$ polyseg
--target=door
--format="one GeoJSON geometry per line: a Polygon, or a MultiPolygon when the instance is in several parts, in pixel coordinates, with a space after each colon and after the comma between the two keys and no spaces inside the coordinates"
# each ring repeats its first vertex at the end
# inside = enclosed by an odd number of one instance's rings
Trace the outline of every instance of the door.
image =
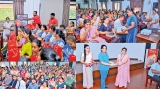
{"type": "Polygon", "coordinates": [[[120,1],[113,1],[112,4],[112,10],[117,10],[117,11],[121,10],[122,6],[122,2],[120,1]]]}

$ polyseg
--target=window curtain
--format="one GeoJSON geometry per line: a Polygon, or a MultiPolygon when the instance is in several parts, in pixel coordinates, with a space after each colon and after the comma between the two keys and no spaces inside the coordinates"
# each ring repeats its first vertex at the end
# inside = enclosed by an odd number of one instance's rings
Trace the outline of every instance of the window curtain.
{"type": "Polygon", "coordinates": [[[63,25],[68,26],[69,24],[69,16],[70,4],[70,0],[63,0],[63,10],[62,23],[63,25]]]}
{"type": "Polygon", "coordinates": [[[144,7],[143,3],[144,5],[144,0],[130,0],[130,7],[134,9],[135,8],[137,7],[141,9],[141,12],[143,12],[143,5],[144,7]]]}
{"type": "Polygon", "coordinates": [[[24,14],[24,4],[25,0],[13,0],[13,5],[14,15],[14,19],[16,19],[16,15],[20,14],[24,14]]]}
{"type": "MultiPolygon", "coordinates": [[[[16,15],[20,14],[24,14],[24,4],[25,0],[13,0],[13,7],[14,15],[14,19],[16,19],[16,15]]],[[[18,28],[16,26],[15,29],[16,35],[18,35],[18,28]]]]}
{"type": "Polygon", "coordinates": [[[108,0],[99,0],[99,1],[101,4],[102,9],[104,9],[103,6],[103,2],[105,5],[106,10],[107,8],[107,4],[108,0]]]}

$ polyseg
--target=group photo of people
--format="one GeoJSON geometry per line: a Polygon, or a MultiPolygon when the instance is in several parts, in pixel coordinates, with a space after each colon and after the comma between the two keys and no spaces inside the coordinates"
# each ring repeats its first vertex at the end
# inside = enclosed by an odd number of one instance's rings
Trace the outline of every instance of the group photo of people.
{"type": "Polygon", "coordinates": [[[75,89],[76,78],[75,75],[75,63],[63,62],[15,62],[17,63],[11,62],[4,62],[6,63],[1,63],[0,72],[0,89],[75,89]]]}
{"type": "MultiPolygon", "coordinates": [[[[4,20],[5,20],[3,24],[0,28],[2,28],[1,39],[1,44],[2,44],[0,48],[1,50],[0,55],[1,53],[1,61],[20,61],[27,62],[25,61],[33,62],[54,61],[63,61],[68,62],[68,61],[72,62],[76,61],[75,57],[76,49],[75,27],[76,24],[74,20],[70,20],[70,18],[76,18],[76,14],[74,17],[74,12],[73,8],[74,6],[73,4],[71,8],[70,5],[71,0],[60,2],[55,2],[55,4],[61,4],[63,7],[63,3],[68,4],[69,4],[69,8],[68,6],[63,8],[58,12],[58,11],[54,10],[50,10],[45,14],[44,15],[47,3],[43,3],[45,1],[41,0],[43,1],[38,0],[42,3],[41,7],[40,11],[34,9],[32,12],[32,17],[29,12],[25,12],[25,7],[24,5],[24,10],[19,10],[26,13],[16,13],[15,16],[14,20],[10,20],[10,17],[5,17],[4,20]],[[63,15],[63,13],[59,13],[65,11],[69,14],[67,14],[63,15]]],[[[21,4],[22,2],[17,1],[12,3],[15,4],[19,3],[21,4]]],[[[35,2],[34,6],[38,5],[35,2]]],[[[23,4],[26,4],[26,2],[23,2],[23,4]]],[[[55,5],[53,8],[56,7],[55,5]]]]}
{"type": "Polygon", "coordinates": [[[80,43],[82,44],[77,44],[77,47],[81,47],[82,48],[77,48],[77,61],[76,68],[77,84],[76,84],[78,89],[82,88],[89,89],[158,89],[159,83],[160,85],[159,78],[159,70],[160,66],[159,53],[159,44],[153,44],[155,43],[150,44],[146,43],[136,44],[127,44],[121,43],[113,44],[115,43],[105,44],[101,43],[97,44],[89,43],[87,44],[83,43],[85,44],[80,43]],[[155,82],[149,82],[148,78],[155,82]],[[133,85],[137,84],[136,85],[136,86],[133,85]]]}
{"type": "MultiPolygon", "coordinates": [[[[80,2],[76,3],[80,6],[77,9],[77,25],[77,31],[79,32],[79,36],[75,37],[78,39],[77,42],[82,43],[89,43],[87,42],[96,43],[149,43],[157,43],[160,41],[159,37],[160,33],[160,22],[159,24],[160,19],[159,14],[158,7],[150,7],[153,9],[148,8],[147,11],[145,8],[148,6],[141,4],[140,0],[141,7],[137,6],[133,3],[135,1],[119,1],[115,2],[111,0],[107,1],[103,0],[93,1],[92,2],[94,2],[92,6],[88,5],[88,8],[86,4],[91,2],[86,2],[85,1],[85,5],[82,5],[79,0],[78,1],[80,2]],[[109,2],[112,3],[113,8],[109,6],[104,6],[105,3],[105,5],[109,3],[109,2]],[[93,7],[95,2],[99,4],[102,3],[102,5],[98,5],[97,7],[93,7]],[[121,5],[128,2],[130,2],[131,6],[126,4],[123,6],[121,5]],[[117,7],[116,4],[120,4],[117,7]],[[132,4],[132,3],[134,4],[132,8],[132,4]],[[106,9],[106,8],[110,8],[111,9],[106,9]]],[[[152,1],[151,4],[157,2],[152,1]]],[[[141,1],[144,2],[146,1],[141,1]]]]}

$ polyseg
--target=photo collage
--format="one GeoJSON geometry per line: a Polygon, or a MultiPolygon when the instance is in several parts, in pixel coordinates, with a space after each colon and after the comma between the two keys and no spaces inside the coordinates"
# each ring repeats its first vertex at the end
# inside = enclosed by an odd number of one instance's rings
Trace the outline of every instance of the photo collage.
{"type": "Polygon", "coordinates": [[[160,0],[0,0],[0,89],[160,89],[160,0]]]}

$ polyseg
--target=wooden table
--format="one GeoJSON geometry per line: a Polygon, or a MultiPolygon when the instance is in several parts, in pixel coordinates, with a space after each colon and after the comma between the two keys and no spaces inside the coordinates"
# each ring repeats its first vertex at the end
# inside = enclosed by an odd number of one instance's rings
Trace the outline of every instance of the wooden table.
{"type": "Polygon", "coordinates": [[[126,33],[121,32],[117,32],[115,33],[121,35],[128,34],[128,31],[124,32],[126,33]]]}
{"type": "Polygon", "coordinates": [[[159,43],[160,41],[160,32],[156,32],[158,33],[153,33],[151,35],[147,36],[143,35],[139,33],[136,35],[137,39],[137,43],[159,43]],[[159,37],[154,36],[154,34],[157,34],[158,36],[159,37]]]}

